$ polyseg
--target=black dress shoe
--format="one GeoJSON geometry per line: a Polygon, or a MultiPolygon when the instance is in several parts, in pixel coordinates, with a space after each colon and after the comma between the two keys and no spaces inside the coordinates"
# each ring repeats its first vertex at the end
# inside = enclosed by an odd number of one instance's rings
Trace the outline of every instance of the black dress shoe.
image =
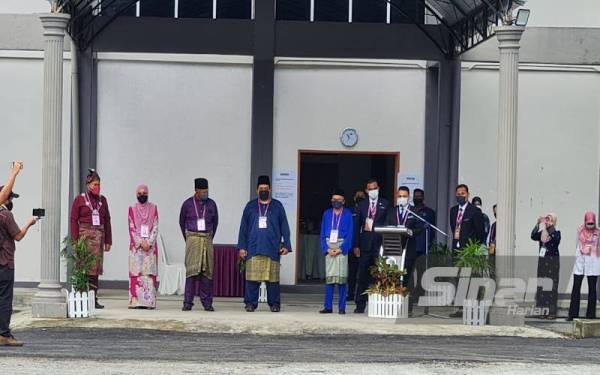
{"type": "Polygon", "coordinates": [[[205,309],[203,310],[210,312],[214,312],[215,310],[213,306],[211,305],[203,308],[205,309]]]}
{"type": "Polygon", "coordinates": [[[280,306],[276,305],[270,307],[271,312],[277,313],[281,311],[280,306]]]}
{"type": "Polygon", "coordinates": [[[341,315],[345,315],[346,313],[346,311],[344,310],[339,310],[339,314],[341,315]]]}
{"type": "Polygon", "coordinates": [[[569,317],[565,319],[567,320],[565,321],[569,322],[573,321],[574,318],[573,317],[569,317]]]}
{"type": "Polygon", "coordinates": [[[96,301],[95,304],[95,309],[104,309],[104,306],[100,304],[96,301]]]}
{"type": "Polygon", "coordinates": [[[321,314],[331,314],[333,312],[332,309],[323,309],[318,312],[321,314]]]}
{"type": "Polygon", "coordinates": [[[245,311],[248,312],[254,312],[256,308],[256,307],[250,304],[246,304],[245,307],[245,311]]]}
{"type": "Polygon", "coordinates": [[[192,310],[192,306],[186,305],[185,304],[182,308],[182,311],[190,311],[192,310]]]}
{"type": "Polygon", "coordinates": [[[363,307],[357,307],[356,309],[355,307],[354,313],[357,314],[363,314],[365,312],[365,308],[363,307]]]}

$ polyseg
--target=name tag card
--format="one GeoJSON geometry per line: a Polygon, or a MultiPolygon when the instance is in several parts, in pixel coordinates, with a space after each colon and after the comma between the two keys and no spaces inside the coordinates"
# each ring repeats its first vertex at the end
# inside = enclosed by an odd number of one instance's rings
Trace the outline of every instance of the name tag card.
{"type": "Polygon", "coordinates": [[[201,218],[197,220],[197,230],[200,232],[206,231],[206,223],[204,218],[201,218]]]}
{"type": "Polygon", "coordinates": [[[148,225],[144,225],[144,223],[141,227],[140,233],[142,238],[146,239],[150,237],[149,229],[148,225]]]}
{"type": "Polygon", "coordinates": [[[540,257],[544,257],[546,255],[547,249],[545,247],[541,247],[540,250],[539,255],[540,257]]]}
{"type": "Polygon", "coordinates": [[[92,225],[95,226],[99,226],[101,225],[100,216],[99,212],[95,210],[92,214],[92,225]]]}
{"type": "Polygon", "coordinates": [[[338,238],[339,232],[338,230],[331,230],[330,232],[329,241],[332,243],[336,243],[338,242],[338,238]]]}
{"type": "Polygon", "coordinates": [[[372,231],[373,227],[373,219],[371,218],[367,218],[365,221],[365,231],[372,231]]]}
{"type": "Polygon", "coordinates": [[[258,225],[259,229],[267,229],[267,217],[265,216],[260,216],[258,221],[258,225]]]}

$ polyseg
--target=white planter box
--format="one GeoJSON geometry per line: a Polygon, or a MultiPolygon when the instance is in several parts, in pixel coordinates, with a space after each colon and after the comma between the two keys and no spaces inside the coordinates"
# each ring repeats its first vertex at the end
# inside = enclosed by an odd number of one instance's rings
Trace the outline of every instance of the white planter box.
{"type": "Polygon", "coordinates": [[[463,325],[469,325],[482,326],[486,325],[487,318],[489,311],[489,304],[483,301],[471,300],[464,300],[463,305],[463,325]]]}
{"type": "Polygon", "coordinates": [[[380,294],[373,293],[368,295],[368,317],[379,318],[408,318],[409,296],[402,296],[398,294],[393,294],[386,297],[380,294]]]}
{"type": "Polygon", "coordinates": [[[266,283],[262,281],[259,290],[259,300],[258,298],[259,303],[263,303],[267,302],[267,292],[266,283]]]}
{"type": "Polygon", "coordinates": [[[68,316],[70,318],[84,318],[91,317],[95,315],[95,291],[83,292],[67,292],[68,316]]]}

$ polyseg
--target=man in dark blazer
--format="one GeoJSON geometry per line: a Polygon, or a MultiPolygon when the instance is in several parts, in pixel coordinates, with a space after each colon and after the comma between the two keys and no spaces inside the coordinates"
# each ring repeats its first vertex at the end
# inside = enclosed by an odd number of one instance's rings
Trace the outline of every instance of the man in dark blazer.
{"type": "Polygon", "coordinates": [[[451,208],[450,213],[450,221],[452,241],[452,249],[454,252],[466,246],[471,239],[481,244],[486,244],[484,224],[484,219],[481,210],[469,202],[469,190],[467,185],[462,184],[457,186],[456,190],[456,195],[457,205],[451,208]]]}
{"type": "MultiPolygon", "coordinates": [[[[396,206],[388,211],[386,222],[386,226],[404,226],[412,231],[412,236],[403,238],[402,246],[406,248],[405,262],[404,266],[406,273],[403,279],[404,285],[410,288],[412,293],[414,288],[410,287],[411,279],[413,275],[417,257],[417,236],[424,230],[424,226],[422,222],[409,212],[413,208],[409,206],[410,192],[409,188],[405,186],[401,186],[398,190],[397,195],[396,206]]],[[[408,310],[412,310],[412,300],[408,310]]]]}
{"type": "Polygon", "coordinates": [[[381,236],[373,231],[376,226],[384,226],[389,207],[389,203],[386,199],[379,196],[379,186],[377,180],[371,178],[367,183],[367,198],[358,204],[357,221],[358,225],[355,226],[354,245],[354,255],[359,258],[358,277],[358,282],[355,301],[356,305],[355,313],[364,313],[368,298],[363,294],[369,286],[371,279],[369,269],[374,263],[379,254],[382,238],[381,236]]]}
{"type": "MultiPolygon", "coordinates": [[[[455,188],[457,205],[450,208],[450,220],[453,256],[456,256],[458,251],[466,246],[471,240],[485,245],[486,237],[485,239],[484,219],[481,210],[469,202],[469,190],[468,186],[464,184],[460,184],[455,188]]],[[[462,317],[462,306],[457,311],[449,315],[451,317],[462,317]]]]}

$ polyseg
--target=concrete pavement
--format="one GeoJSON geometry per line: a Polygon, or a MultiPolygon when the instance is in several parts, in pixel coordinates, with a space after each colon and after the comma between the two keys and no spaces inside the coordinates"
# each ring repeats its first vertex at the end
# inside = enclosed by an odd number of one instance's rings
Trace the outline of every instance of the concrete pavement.
{"type": "MultiPolygon", "coordinates": [[[[296,294],[282,296],[282,313],[271,313],[266,304],[261,304],[255,313],[244,312],[241,298],[216,298],[214,305],[216,312],[204,312],[198,302],[191,312],[181,312],[182,296],[159,297],[157,310],[127,310],[127,292],[120,290],[103,290],[100,297],[106,309],[97,311],[97,317],[88,319],[33,319],[27,304],[27,290],[18,290],[21,311],[13,316],[13,329],[64,327],[103,328],[128,328],[147,329],[183,332],[272,335],[385,335],[452,336],[504,336],[542,338],[565,338],[563,334],[537,327],[501,327],[493,326],[475,327],[462,325],[461,319],[442,319],[424,316],[408,319],[397,325],[394,320],[368,318],[366,314],[352,314],[353,305],[347,306],[348,315],[330,314],[326,315],[318,314],[322,296],[318,295],[296,294]]],[[[435,310],[440,316],[445,315],[452,310],[435,310]]]]}

